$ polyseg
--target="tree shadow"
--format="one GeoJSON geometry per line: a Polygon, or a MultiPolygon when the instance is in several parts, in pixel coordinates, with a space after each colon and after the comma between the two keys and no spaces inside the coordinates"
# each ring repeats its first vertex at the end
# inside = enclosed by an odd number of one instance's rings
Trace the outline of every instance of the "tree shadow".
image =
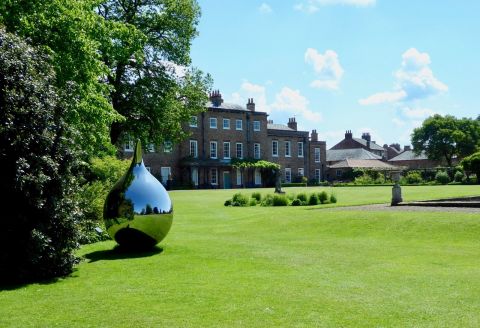
{"type": "Polygon", "coordinates": [[[155,247],[146,249],[138,248],[130,249],[132,248],[125,248],[118,245],[112,249],[108,250],[95,251],[84,255],[85,258],[89,260],[88,263],[91,263],[102,260],[116,260],[133,258],[137,258],[148,257],[159,254],[163,252],[163,248],[156,246],[155,247]]]}

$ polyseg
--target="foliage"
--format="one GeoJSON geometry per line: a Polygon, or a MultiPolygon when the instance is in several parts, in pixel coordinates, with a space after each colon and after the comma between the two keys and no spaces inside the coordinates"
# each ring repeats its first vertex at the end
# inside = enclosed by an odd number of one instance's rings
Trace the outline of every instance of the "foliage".
{"type": "Polygon", "coordinates": [[[456,171],[455,175],[454,176],[454,181],[457,182],[462,182],[464,178],[464,173],[460,171],[456,171]]]}
{"type": "Polygon", "coordinates": [[[232,200],[232,204],[235,203],[239,204],[237,205],[240,206],[248,206],[249,202],[249,200],[248,196],[245,195],[240,193],[237,193],[233,195],[232,200]]]}
{"type": "Polygon", "coordinates": [[[275,163],[264,160],[260,160],[247,158],[245,159],[233,158],[232,157],[231,162],[232,167],[236,169],[255,168],[263,170],[269,170],[276,171],[280,170],[280,165],[275,163]]]}
{"type": "Polygon", "coordinates": [[[261,203],[261,206],[273,206],[273,195],[269,194],[267,194],[263,199],[261,203]]]}
{"type": "Polygon", "coordinates": [[[436,182],[441,183],[439,184],[444,184],[444,185],[450,182],[450,179],[446,171],[440,171],[436,174],[435,178],[436,182]]]}
{"type": "Polygon", "coordinates": [[[232,200],[230,199],[228,199],[224,202],[224,206],[231,206],[232,204],[232,200]]]}
{"type": "Polygon", "coordinates": [[[477,179],[477,183],[480,183],[480,152],[477,152],[463,159],[461,163],[465,170],[465,171],[476,174],[477,179]]]}
{"type": "Polygon", "coordinates": [[[404,178],[406,183],[409,184],[418,184],[423,182],[423,180],[420,172],[416,171],[409,171],[405,176],[404,178]]]}
{"type": "Polygon", "coordinates": [[[309,197],[308,202],[309,205],[318,205],[320,201],[317,194],[316,193],[312,193],[309,197]]]}
{"type": "Polygon", "coordinates": [[[262,197],[260,192],[253,192],[251,196],[251,198],[256,200],[257,202],[261,202],[262,197]]]}
{"type": "Polygon", "coordinates": [[[333,193],[331,194],[329,199],[330,203],[337,203],[337,198],[335,194],[333,193]]]}
{"type": "Polygon", "coordinates": [[[302,201],[299,199],[297,198],[295,199],[291,202],[291,206],[300,206],[302,205],[302,201]]]}
{"type": "Polygon", "coordinates": [[[306,202],[307,200],[307,194],[305,193],[301,193],[297,194],[296,198],[303,202],[306,202]]]}
{"type": "Polygon", "coordinates": [[[288,206],[288,198],[283,194],[275,194],[274,193],[273,198],[272,206],[288,206]]]}
{"type": "Polygon", "coordinates": [[[325,204],[328,199],[328,195],[326,191],[322,191],[318,193],[318,198],[320,202],[320,203],[325,204]]]}
{"type": "Polygon", "coordinates": [[[436,160],[440,160],[444,159],[447,163],[449,167],[452,166],[452,160],[454,156],[462,158],[471,154],[480,148],[480,121],[466,118],[458,119],[450,115],[443,116],[439,115],[435,115],[426,119],[423,123],[421,127],[415,129],[412,135],[412,143],[416,154],[420,154],[424,150],[429,159],[436,160]]]}
{"type": "Polygon", "coordinates": [[[89,181],[83,185],[79,193],[80,205],[83,211],[83,216],[79,223],[80,239],[80,243],[84,244],[104,240],[109,238],[107,232],[99,233],[94,229],[98,227],[104,230],[103,217],[103,209],[105,200],[107,195],[113,186],[125,173],[130,165],[130,161],[126,160],[120,160],[112,156],[106,156],[102,158],[92,158],[89,168],[89,173],[85,175],[89,181]]]}
{"type": "Polygon", "coordinates": [[[249,200],[249,204],[247,205],[251,206],[255,206],[258,204],[256,203],[260,203],[254,198],[250,198],[249,200]]]}
{"type": "Polygon", "coordinates": [[[69,274],[76,260],[73,252],[77,247],[78,236],[76,226],[80,211],[75,195],[78,188],[77,174],[80,168],[78,148],[75,142],[76,131],[64,118],[76,111],[53,85],[56,79],[52,66],[48,64],[50,57],[26,44],[23,40],[0,29],[0,161],[2,168],[0,183],[2,189],[1,206],[2,210],[0,236],[0,277],[4,283],[14,280],[44,279],[69,274]]]}
{"type": "Polygon", "coordinates": [[[281,186],[284,187],[306,187],[307,185],[308,184],[301,182],[297,182],[299,183],[282,183],[281,186]]]}

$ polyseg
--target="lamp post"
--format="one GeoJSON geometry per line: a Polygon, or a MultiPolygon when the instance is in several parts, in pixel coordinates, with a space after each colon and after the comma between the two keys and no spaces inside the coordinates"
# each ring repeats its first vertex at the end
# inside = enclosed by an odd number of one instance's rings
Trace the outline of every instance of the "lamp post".
{"type": "Polygon", "coordinates": [[[395,206],[402,202],[403,201],[401,192],[401,188],[399,184],[400,178],[400,171],[393,171],[392,174],[392,178],[395,184],[394,185],[392,189],[392,195],[391,206],[395,206]]]}

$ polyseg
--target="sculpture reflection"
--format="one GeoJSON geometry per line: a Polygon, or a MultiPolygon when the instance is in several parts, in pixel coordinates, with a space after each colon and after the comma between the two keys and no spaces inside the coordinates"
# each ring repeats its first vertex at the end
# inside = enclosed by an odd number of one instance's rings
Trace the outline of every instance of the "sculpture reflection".
{"type": "Polygon", "coordinates": [[[131,166],[123,177],[117,182],[108,195],[105,203],[104,212],[104,217],[106,228],[110,236],[118,242],[121,246],[129,248],[143,248],[152,247],[165,238],[171,227],[173,218],[173,207],[168,193],[163,186],[146,168],[143,162],[141,145],[140,141],[137,141],[131,166]]]}

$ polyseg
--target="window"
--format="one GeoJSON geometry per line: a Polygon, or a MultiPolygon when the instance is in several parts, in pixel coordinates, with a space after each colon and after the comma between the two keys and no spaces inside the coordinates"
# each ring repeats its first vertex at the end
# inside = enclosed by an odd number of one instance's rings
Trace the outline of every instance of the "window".
{"type": "Polygon", "coordinates": [[[260,149],[260,143],[255,143],[254,146],[254,158],[256,159],[260,159],[261,154],[260,149]]]}
{"type": "Polygon", "coordinates": [[[298,147],[298,157],[304,157],[304,153],[303,142],[299,142],[297,143],[298,147]]]}
{"type": "Polygon", "coordinates": [[[291,183],[291,168],[285,168],[285,182],[287,183],[291,183]]]}
{"type": "Polygon", "coordinates": [[[243,144],[241,143],[236,143],[236,157],[240,159],[244,158],[243,157],[243,144]]]}
{"type": "Polygon", "coordinates": [[[210,144],[210,158],[215,159],[217,159],[217,142],[215,141],[211,141],[210,144]]]}
{"type": "Polygon", "coordinates": [[[260,121],[253,121],[253,130],[256,131],[260,131],[260,121]]]}
{"type": "Polygon", "coordinates": [[[197,158],[198,156],[198,145],[197,140],[190,140],[190,156],[194,158],[197,158]]]}
{"type": "Polygon", "coordinates": [[[303,177],[304,175],[304,168],[298,168],[298,176],[303,177]]]}
{"type": "Polygon", "coordinates": [[[218,172],[216,168],[212,168],[210,174],[211,172],[211,179],[210,181],[212,185],[218,185],[218,172]]]}
{"type": "Polygon", "coordinates": [[[164,185],[166,185],[168,180],[171,178],[171,168],[169,167],[161,167],[160,173],[161,181],[164,185]]]}
{"type": "Polygon", "coordinates": [[[261,171],[259,169],[255,169],[254,177],[255,183],[255,185],[261,185],[262,183],[261,175],[261,171]]]}
{"type": "Polygon", "coordinates": [[[230,159],[230,142],[224,142],[223,145],[223,158],[226,159],[230,159]]]}
{"type": "Polygon", "coordinates": [[[225,119],[224,117],[223,122],[223,129],[230,129],[230,119],[225,119]]]}
{"type": "Polygon", "coordinates": [[[341,177],[343,175],[343,171],[341,170],[336,170],[336,175],[337,177],[341,177]]]}
{"type": "Polygon", "coordinates": [[[315,148],[314,151],[314,157],[315,163],[320,163],[320,148],[315,148]]]}
{"type": "Polygon", "coordinates": [[[237,168],[236,173],[236,183],[238,186],[242,185],[242,177],[241,170],[237,168]]]}
{"type": "Polygon", "coordinates": [[[194,167],[193,169],[192,167],[192,183],[196,186],[198,186],[198,168],[194,167]]]}
{"type": "Polygon", "coordinates": [[[236,130],[242,130],[242,121],[241,119],[237,119],[236,122],[236,130]]]}
{"type": "Polygon", "coordinates": [[[285,157],[291,157],[291,145],[290,141],[286,141],[285,144],[285,157]]]}
{"type": "Polygon", "coordinates": [[[155,145],[153,143],[149,143],[147,148],[148,152],[155,152],[155,145]]]}
{"type": "Polygon", "coordinates": [[[127,152],[133,152],[134,150],[134,146],[133,141],[129,139],[129,140],[126,141],[124,145],[124,151],[127,152]]]}
{"type": "Polygon", "coordinates": [[[318,182],[320,182],[321,178],[321,175],[320,171],[321,173],[320,169],[315,169],[315,180],[318,182]]]}
{"type": "Polygon", "coordinates": [[[198,117],[196,116],[191,116],[190,122],[189,125],[191,127],[198,127],[198,117]]]}
{"type": "Polygon", "coordinates": [[[171,141],[165,141],[163,145],[163,149],[164,153],[171,153],[173,149],[173,146],[171,141]]]}
{"type": "Polygon", "coordinates": [[[215,129],[217,128],[217,119],[215,118],[210,118],[210,128],[215,129]]]}
{"type": "Polygon", "coordinates": [[[278,141],[274,140],[272,142],[272,156],[274,157],[278,157],[279,153],[278,155],[278,141]]]}

